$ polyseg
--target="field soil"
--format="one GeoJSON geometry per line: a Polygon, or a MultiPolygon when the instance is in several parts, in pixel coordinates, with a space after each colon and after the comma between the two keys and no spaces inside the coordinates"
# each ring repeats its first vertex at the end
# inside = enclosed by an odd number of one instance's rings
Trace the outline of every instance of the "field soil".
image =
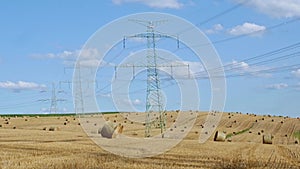
{"type": "MultiPolygon", "coordinates": [[[[300,131],[300,119],[287,117],[270,116],[270,115],[261,116],[252,114],[230,113],[223,113],[222,118],[216,130],[220,132],[225,132],[227,137],[225,141],[214,141],[214,134],[211,135],[208,141],[202,144],[199,143],[199,134],[204,123],[207,113],[195,112],[198,113],[197,119],[194,126],[185,138],[176,146],[163,154],[152,157],[144,158],[128,158],[115,155],[102,149],[93,142],[84,131],[79,119],[74,116],[47,116],[43,117],[33,116],[29,117],[23,116],[13,117],[1,116],[0,123],[0,169],[37,168],[55,168],[59,169],[66,168],[126,168],[130,169],[151,168],[155,169],[176,168],[237,168],[283,168],[300,169],[300,147],[298,139],[294,132],[300,131]],[[263,144],[263,136],[267,134],[273,135],[272,144],[263,144]]],[[[105,118],[124,125],[124,130],[122,134],[139,137],[144,137],[144,128],[143,124],[131,123],[128,119],[125,124],[124,119],[115,114],[106,114],[105,118]]],[[[167,129],[171,124],[176,118],[176,112],[167,112],[167,129]]]]}

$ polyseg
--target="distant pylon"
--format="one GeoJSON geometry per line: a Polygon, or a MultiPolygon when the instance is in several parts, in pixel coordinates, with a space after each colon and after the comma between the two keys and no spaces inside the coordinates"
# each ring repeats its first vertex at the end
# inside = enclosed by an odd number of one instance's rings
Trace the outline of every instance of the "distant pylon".
{"type": "Polygon", "coordinates": [[[83,78],[85,77],[81,75],[84,73],[81,73],[86,71],[87,70],[91,70],[89,71],[93,72],[93,67],[81,64],[81,63],[79,60],[74,66],[66,67],[64,68],[64,72],[65,74],[67,69],[72,69],[76,70],[76,72],[75,77],[73,74],[73,80],[71,81],[68,80],[64,81],[60,81],[59,84],[60,88],[64,83],[69,85],[67,86],[70,88],[75,85],[77,90],[73,90],[74,108],[75,114],[81,114],[85,112],[85,105],[86,107],[84,100],[84,92],[85,88],[88,88],[94,85],[98,88],[98,84],[97,80],[87,80],[83,78]]]}
{"type": "Polygon", "coordinates": [[[57,111],[57,103],[56,92],[55,85],[56,84],[52,83],[52,91],[51,102],[50,109],[50,113],[55,113],[56,115],[57,111]]]}

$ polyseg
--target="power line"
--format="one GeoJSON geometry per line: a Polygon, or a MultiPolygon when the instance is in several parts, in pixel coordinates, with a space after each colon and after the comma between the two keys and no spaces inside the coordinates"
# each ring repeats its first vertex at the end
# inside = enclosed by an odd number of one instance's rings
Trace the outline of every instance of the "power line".
{"type": "Polygon", "coordinates": [[[283,60],[288,59],[294,57],[296,57],[300,55],[300,52],[295,52],[291,54],[288,54],[265,60],[253,63],[249,62],[251,61],[254,61],[263,59],[268,58],[277,54],[278,54],[299,48],[300,46],[300,42],[293,44],[279,49],[256,56],[248,58],[236,63],[232,63],[224,65],[224,66],[204,71],[198,72],[196,73],[207,73],[207,71],[213,72],[212,71],[217,72],[215,71],[220,71],[224,70],[228,72],[229,71],[240,69],[239,63],[243,63],[243,62],[248,64],[249,67],[250,66],[255,66],[272,63],[283,60]],[[248,63],[250,63],[249,65],[248,63]]]}
{"type": "MultiPolygon", "coordinates": [[[[223,11],[215,15],[210,17],[205,20],[195,24],[196,26],[200,26],[209,22],[224,15],[233,11],[237,9],[243,5],[247,3],[247,1],[242,1],[244,2],[238,3],[238,4],[223,11]]],[[[179,32],[178,31],[178,35],[183,34],[181,33],[186,32],[194,28],[195,27],[188,27],[190,28],[186,28],[179,32]]]]}

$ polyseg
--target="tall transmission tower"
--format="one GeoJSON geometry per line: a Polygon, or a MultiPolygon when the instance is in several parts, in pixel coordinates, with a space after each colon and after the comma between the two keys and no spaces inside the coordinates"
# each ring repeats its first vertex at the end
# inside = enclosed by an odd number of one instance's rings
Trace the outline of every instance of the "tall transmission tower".
{"type": "MultiPolygon", "coordinates": [[[[158,56],[156,50],[156,40],[159,38],[175,38],[172,36],[159,33],[156,33],[155,28],[158,25],[167,21],[165,20],[156,21],[134,20],[129,20],[142,25],[148,28],[145,33],[136,34],[136,35],[129,36],[126,38],[143,38],[147,39],[147,52],[146,57],[147,61],[147,65],[145,66],[147,70],[147,84],[146,107],[145,130],[145,137],[151,137],[151,128],[153,124],[151,117],[151,114],[157,112],[159,115],[158,121],[161,134],[163,138],[166,127],[166,121],[165,110],[163,102],[163,98],[161,90],[159,72],[159,66],[157,60],[158,56]]],[[[124,36],[123,44],[123,48],[125,48],[125,38],[124,36]]],[[[164,65],[163,67],[170,67],[172,70],[172,65],[168,66],[164,65]]],[[[179,43],[177,36],[177,48],[179,43]]],[[[133,72],[134,70],[134,64],[133,67],[133,72]]],[[[125,65],[121,67],[126,67],[125,65]]]]}
{"type": "Polygon", "coordinates": [[[68,81],[60,81],[59,84],[60,88],[63,83],[69,84],[68,85],[70,89],[72,84],[77,86],[77,90],[73,91],[74,100],[74,104],[75,114],[85,113],[85,104],[83,96],[84,88],[85,87],[89,88],[92,85],[96,85],[97,89],[98,88],[98,84],[97,80],[92,80],[92,81],[84,79],[83,80],[82,73],[83,69],[90,69],[92,73],[92,67],[83,65],[79,62],[73,66],[64,68],[64,73],[66,73],[66,70],[69,69],[74,69],[77,71],[78,71],[75,77],[72,81],[66,80],[68,81]]]}
{"type": "Polygon", "coordinates": [[[56,114],[58,110],[58,108],[57,103],[59,102],[66,101],[66,99],[59,98],[57,97],[57,93],[55,85],[55,83],[52,83],[51,98],[44,99],[40,99],[37,101],[44,102],[48,102],[50,101],[49,113],[54,113],[56,114]]]}
{"type": "Polygon", "coordinates": [[[56,92],[55,85],[56,84],[52,83],[52,90],[51,103],[49,111],[50,109],[50,113],[55,113],[56,115],[57,111],[57,103],[56,92]]]}

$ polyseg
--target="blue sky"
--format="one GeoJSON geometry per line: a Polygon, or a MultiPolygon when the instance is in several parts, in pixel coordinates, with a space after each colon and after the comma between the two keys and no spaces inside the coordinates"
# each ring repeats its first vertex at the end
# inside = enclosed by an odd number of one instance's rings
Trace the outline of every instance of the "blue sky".
{"type": "MultiPolygon", "coordinates": [[[[33,113],[49,111],[54,82],[58,111],[73,111],[72,91],[68,84],[72,79],[72,65],[82,47],[92,34],[107,23],[126,15],[143,12],[163,12],[181,17],[194,24],[205,33],[215,47],[224,65],[229,65],[226,72],[227,78],[227,96],[225,111],[238,111],[251,113],[299,116],[300,82],[300,60],[297,54],[300,50],[299,45],[294,45],[299,43],[300,23],[298,19],[300,15],[300,2],[296,0],[271,0],[267,1],[251,0],[244,2],[240,0],[214,0],[210,1],[200,0],[167,0],[163,1],[155,0],[133,0],[73,1],[69,0],[63,1],[50,0],[38,1],[31,0],[25,1],[11,1],[5,0],[0,2],[0,43],[1,47],[0,54],[0,113],[33,113]],[[256,60],[245,60],[263,54],[281,49],[289,46],[291,47],[274,54],[267,54],[256,60]]],[[[98,102],[105,104],[104,110],[113,110],[109,90],[99,90],[109,84],[109,79],[97,79],[98,102]]],[[[201,86],[199,90],[203,95],[201,99],[201,110],[207,110],[209,106],[209,82],[204,79],[199,79],[201,86]]],[[[132,102],[139,110],[143,110],[145,102],[143,98],[145,93],[142,92],[131,96],[132,102]]],[[[167,109],[177,109],[178,100],[168,99],[167,109]]],[[[141,82],[133,82],[131,91],[143,89],[141,82]]],[[[171,81],[162,82],[162,86],[168,86],[171,81]]]]}

